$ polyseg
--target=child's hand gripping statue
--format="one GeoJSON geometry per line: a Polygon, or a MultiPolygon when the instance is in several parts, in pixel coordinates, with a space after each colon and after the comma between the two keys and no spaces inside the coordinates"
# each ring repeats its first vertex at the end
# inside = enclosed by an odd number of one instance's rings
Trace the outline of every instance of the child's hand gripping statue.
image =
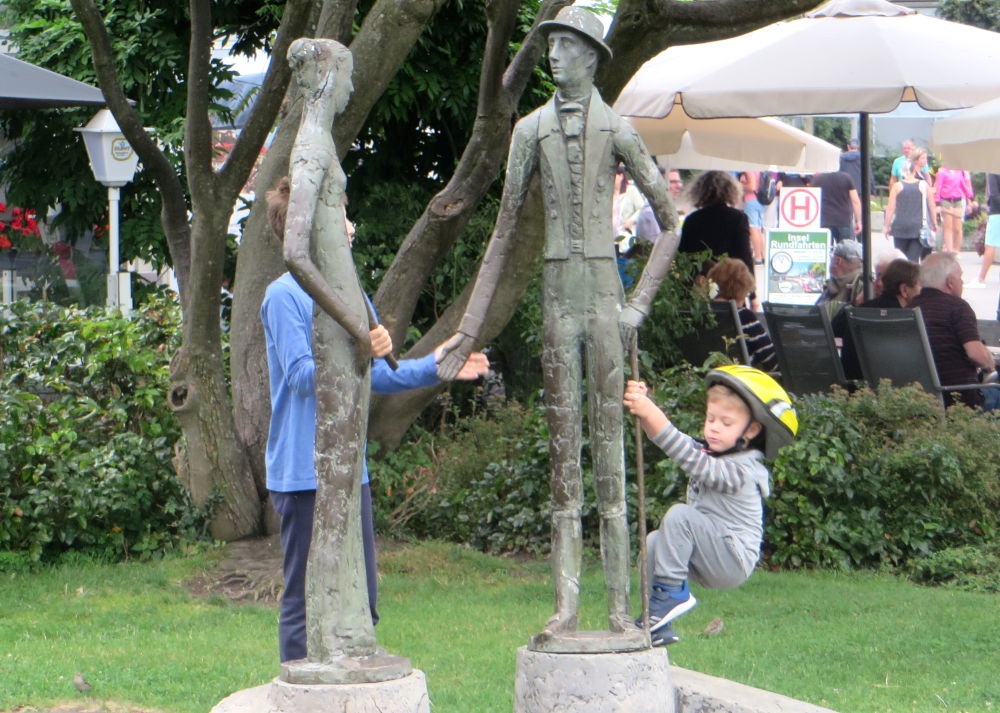
{"type": "Polygon", "coordinates": [[[638,417],[646,435],[690,476],[686,502],[671,506],[658,528],[646,538],[651,587],[649,602],[649,623],[654,645],[667,645],[679,640],[670,622],[696,605],[696,599],[689,591],[688,578],[708,588],[733,588],[743,583],[751,574],[759,557],[763,528],[763,499],[770,494],[769,473],[763,458],[773,458],[780,447],[791,441],[797,430],[797,418],[788,394],[771,376],[751,367],[732,365],[712,370],[706,377],[707,397],[703,442],[678,431],[663,412],[648,398],[645,383],[628,381],[623,402],[630,412],[638,417]]]}

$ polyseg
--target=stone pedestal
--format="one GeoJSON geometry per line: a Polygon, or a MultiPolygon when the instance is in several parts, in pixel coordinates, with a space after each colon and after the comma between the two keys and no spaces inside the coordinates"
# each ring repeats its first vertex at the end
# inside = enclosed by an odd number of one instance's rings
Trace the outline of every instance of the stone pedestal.
{"type": "Polygon", "coordinates": [[[408,676],[413,670],[409,659],[388,653],[383,649],[377,649],[375,653],[369,656],[357,657],[344,656],[322,663],[302,659],[294,660],[281,664],[281,680],[287,683],[304,685],[376,683],[388,681],[408,676]]]}
{"type": "Polygon", "coordinates": [[[384,682],[334,685],[326,684],[305,685],[288,683],[278,678],[269,684],[239,691],[222,700],[212,709],[211,713],[339,713],[345,711],[352,713],[430,713],[430,703],[424,673],[414,669],[409,675],[384,682]]]}
{"type": "Polygon", "coordinates": [[[662,648],[648,648],[641,650],[611,653],[552,653],[530,650],[527,646],[518,649],[515,688],[514,713],[656,713],[675,713],[675,694],[666,650],[662,648]]]}

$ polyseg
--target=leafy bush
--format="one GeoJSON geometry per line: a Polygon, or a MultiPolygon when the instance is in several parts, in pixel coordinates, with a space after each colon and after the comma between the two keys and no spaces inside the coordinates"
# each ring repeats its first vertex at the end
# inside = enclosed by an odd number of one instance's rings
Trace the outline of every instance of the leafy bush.
{"type": "Polygon", "coordinates": [[[488,413],[464,420],[446,434],[436,435],[423,431],[396,452],[370,460],[378,530],[394,536],[432,537],[465,543],[487,552],[544,551],[548,544],[548,438],[543,407],[533,403],[526,407],[513,402],[494,407],[488,413]]]}
{"type": "Polygon", "coordinates": [[[960,407],[943,412],[938,401],[915,386],[901,389],[885,388],[876,393],[866,389],[850,396],[841,390],[831,395],[814,395],[799,399],[796,405],[800,423],[799,438],[780,452],[773,469],[774,497],[770,500],[766,536],[771,562],[779,566],[870,567],[903,565],[947,548],[995,541],[1000,520],[1000,464],[986,445],[1000,440],[1000,421],[960,407]]]}
{"type": "Polygon", "coordinates": [[[911,579],[920,583],[940,585],[973,591],[1000,593],[1000,542],[994,541],[981,546],[965,546],[945,549],[935,553],[928,557],[912,561],[907,568],[907,572],[911,579]]]}
{"type": "MultiPolygon", "coordinates": [[[[997,533],[1000,522],[1000,464],[983,445],[1000,440],[1000,421],[959,407],[944,413],[935,399],[915,387],[808,396],[795,400],[800,424],[799,437],[779,454],[772,468],[773,494],[766,507],[765,556],[774,567],[900,568],[918,580],[993,591],[1000,576],[997,533]]],[[[380,530],[392,535],[429,536],[461,542],[489,552],[548,550],[549,488],[548,440],[543,406],[535,400],[527,406],[507,404],[439,436],[425,432],[388,458],[372,462],[380,530]]],[[[682,431],[696,436],[702,431],[705,367],[679,366],[646,377],[656,401],[682,431]]],[[[647,528],[654,528],[670,504],[684,497],[686,477],[654,446],[644,439],[647,528]]],[[[598,524],[588,463],[584,460],[586,505],[582,516],[587,545],[597,545],[598,524]]],[[[638,499],[633,454],[628,455],[627,492],[634,547],[638,499]]]]}
{"type": "Polygon", "coordinates": [[[67,549],[84,550],[110,558],[144,555],[167,546],[182,534],[193,534],[203,523],[172,472],[171,458],[180,430],[165,401],[168,379],[168,358],[179,336],[179,310],[168,297],[157,297],[128,319],[107,314],[103,308],[61,309],[50,304],[18,302],[10,306],[0,325],[0,538],[0,551],[26,552],[32,561],[51,559],[67,549]]]}

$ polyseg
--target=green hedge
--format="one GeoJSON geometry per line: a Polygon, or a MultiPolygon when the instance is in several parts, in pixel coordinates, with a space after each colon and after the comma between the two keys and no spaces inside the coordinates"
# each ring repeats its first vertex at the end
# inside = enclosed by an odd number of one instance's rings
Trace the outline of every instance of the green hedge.
{"type": "Polygon", "coordinates": [[[165,548],[182,536],[193,534],[204,524],[175,477],[171,461],[180,430],[165,401],[169,359],[179,337],[179,310],[168,297],[155,297],[129,319],[108,315],[104,308],[68,309],[44,303],[19,302],[5,307],[0,324],[0,551],[15,552],[33,561],[53,559],[70,548],[109,558],[143,555],[165,548]]]}
{"type": "MultiPolygon", "coordinates": [[[[995,552],[1000,521],[1000,464],[993,445],[1000,442],[1000,421],[959,407],[944,413],[936,400],[915,388],[811,396],[796,400],[801,430],[794,444],[784,449],[773,464],[773,495],[766,504],[765,563],[775,567],[895,568],[909,571],[921,582],[963,581],[962,562],[974,562],[980,589],[999,579],[995,552]]],[[[548,453],[543,407],[537,402],[525,407],[509,403],[446,434],[423,433],[387,459],[370,458],[380,531],[391,536],[436,537],[459,541],[490,552],[546,551],[548,544],[548,453]],[[417,470],[406,465],[419,460],[417,470]]],[[[652,381],[656,400],[684,432],[700,434],[704,409],[703,368],[676,367],[652,381]]],[[[686,480],[673,463],[645,441],[647,522],[652,529],[670,504],[684,497],[686,480]]],[[[597,523],[588,460],[583,458],[588,493],[583,525],[589,544],[596,544],[597,523]]],[[[637,500],[633,457],[628,456],[630,513],[636,513],[637,500]]]]}
{"type": "Polygon", "coordinates": [[[884,388],[877,393],[865,389],[849,397],[845,392],[799,399],[800,435],[794,444],[782,450],[775,463],[773,473],[775,496],[769,504],[767,538],[771,562],[783,566],[877,567],[905,565],[945,548],[995,543],[1000,522],[1000,461],[996,457],[996,445],[1000,440],[1000,421],[959,406],[943,412],[938,401],[914,386],[902,389],[884,388]]]}

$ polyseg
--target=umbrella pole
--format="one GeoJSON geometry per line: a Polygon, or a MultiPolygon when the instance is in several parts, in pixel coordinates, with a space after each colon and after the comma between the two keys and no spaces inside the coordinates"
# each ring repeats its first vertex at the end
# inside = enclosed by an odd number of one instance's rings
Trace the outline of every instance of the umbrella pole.
{"type": "Polygon", "coordinates": [[[860,196],[862,219],[863,275],[864,292],[866,299],[870,299],[874,296],[872,281],[872,267],[871,214],[870,199],[872,187],[870,183],[870,135],[869,114],[862,111],[859,115],[859,139],[861,155],[861,192],[860,196]]]}

